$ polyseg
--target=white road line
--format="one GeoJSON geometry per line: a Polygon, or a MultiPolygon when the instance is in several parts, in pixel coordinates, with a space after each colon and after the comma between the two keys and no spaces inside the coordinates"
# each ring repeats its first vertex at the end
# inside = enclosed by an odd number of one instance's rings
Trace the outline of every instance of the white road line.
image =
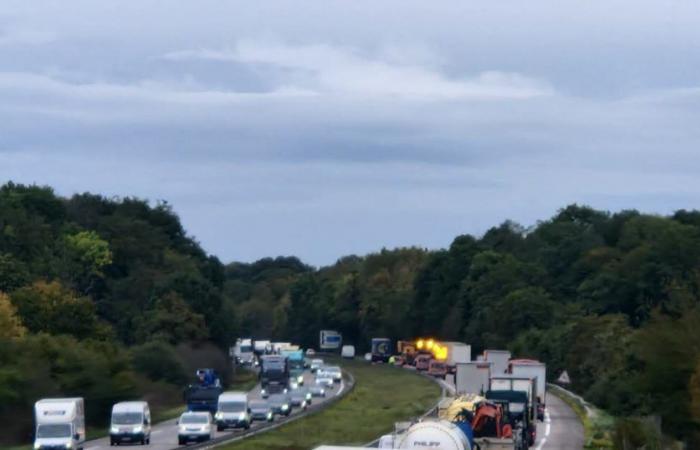
{"type": "Polygon", "coordinates": [[[545,409],[545,422],[546,424],[545,437],[548,437],[550,433],[551,429],[551,418],[549,414],[548,410],[545,409]]]}
{"type": "Polygon", "coordinates": [[[542,450],[543,447],[547,441],[547,438],[543,438],[540,442],[538,446],[537,445],[536,450],[542,450]]]}
{"type": "Polygon", "coordinates": [[[337,396],[341,394],[344,389],[344,382],[341,378],[341,381],[338,392],[335,395],[337,396]]]}

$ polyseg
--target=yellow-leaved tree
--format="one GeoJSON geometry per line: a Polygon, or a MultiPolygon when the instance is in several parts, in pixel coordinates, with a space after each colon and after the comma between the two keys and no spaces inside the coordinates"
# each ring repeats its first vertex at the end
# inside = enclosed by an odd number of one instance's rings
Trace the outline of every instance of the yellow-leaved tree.
{"type": "Polygon", "coordinates": [[[23,325],[21,320],[17,314],[16,310],[10,300],[9,296],[2,292],[0,292],[0,339],[7,338],[18,338],[24,336],[26,330],[23,325]]]}

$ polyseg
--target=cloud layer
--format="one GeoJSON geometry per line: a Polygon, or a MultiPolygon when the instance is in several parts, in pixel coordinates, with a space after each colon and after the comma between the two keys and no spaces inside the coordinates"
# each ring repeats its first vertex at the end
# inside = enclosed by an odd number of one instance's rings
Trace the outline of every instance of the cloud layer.
{"type": "Polygon", "coordinates": [[[585,202],[601,208],[638,208],[657,212],[696,207],[700,198],[697,116],[700,111],[700,61],[693,57],[700,42],[699,7],[685,2],[661,9],[652,2],[615,1],[607,8],[590,5],[574,14],[558,2],[451,4],[428,7],[422,2],[309,2],[302,10],[295,1],[256,6],[243,2],[163,2],[152,0],[129,4],[121,2],[47,2],[40,7],[9,1],[0,17],[0,179],[53,185],[64,195],[87,190],[171,201],[188,228],[212,252],[226,259],[250,260],[268,255],[296,254],[315,264],[329,264],[341,255],[400,245],[445,246],[459,233],[478,233],[508,217],[529,224],[569,202],[585,202]]]}

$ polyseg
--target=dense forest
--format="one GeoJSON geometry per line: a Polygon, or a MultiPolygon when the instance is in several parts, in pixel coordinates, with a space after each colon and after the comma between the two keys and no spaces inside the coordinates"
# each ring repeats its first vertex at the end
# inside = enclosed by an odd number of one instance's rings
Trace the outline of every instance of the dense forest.
{"type": "Polygon", "coordinates": [[[169,205],[130,198],[110,199],[86,193],[62,199],[49,188],[8,183],[0,188],[0,421],[17,424],[5,437],[31,434],[31,406],[37,398],[48,395],[82,395],[86,398],[90,423],[103,421],[112,402],[138,396],[165,403],[179,399],[179,389],[197,365],[210,364],[226,370],[225,350],[239,336],[291,340],[316,347],[320,328],[340,329],[346,341],[366,350],[371,337],[384,336],[396,339],[424,335],[470,343],[475,350],[507,347],[522,356],[532,356],[547,362],[552,377],[567,369],[573,389],[597,405],[621,416],[659,416],[667,433],[689,440],[697,438],[700,421],[700,248],[700,211],[679,211],[668,218],[630,210],[613,214],[578,205],[566,206],[553,217],[528,229],[509,221],[487,231],[482,237],[458,235],[447,250],[432,251],[416,248],[385,250],[365,256],[346,256],[329,267],[313,268],[293,257],[268,258],[252,263],[224,263],[205,253],[194,239],[188,236],[169,205]]]}

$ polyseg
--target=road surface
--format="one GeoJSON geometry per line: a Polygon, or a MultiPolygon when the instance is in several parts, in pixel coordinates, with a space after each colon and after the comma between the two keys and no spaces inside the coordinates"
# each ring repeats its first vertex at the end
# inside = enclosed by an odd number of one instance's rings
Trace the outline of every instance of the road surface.
{"type": "MultiPolygon", "coordinates": [[[[584,436],[583,425],[574,411],[565,403],[555,395],[547,394],[546,401],[545,421],[537,424],[537,440],[533,448],[536,450],[582,450],[584,446],[584,436]]],[[[454,392],[454,377],[449,374],[445,381],[439,380],[443,386],[449,391],[454,392]]]]}
{"type": "MultiPolygon", "coordinates": [[[[150,445],[144,446],[150,450],[170,450],[180,447],[178,444],[178,428],[175,419],[167,421],[157,424],[152,427],[151,438],[150,445]]],[[[114,450],[115,447],[110,447],[110,442],[109,437],[89,441],[85,443],[84,450],[106,450],[110,449],[114,450]]],[[[321,403],[341,393],[344,388],[344,383],[341,382],[335,385],[329,393],[327,389],[326,398],[315,397],[311,403],[315,404],[321,403]]],[[[244,431],[241,429],[218,432],[215,431],[215,437],[219,437],[232,434],[240,434],[244,431]]],[[[260,387],[259,385],[249,392],[249,400],[260,399],[260,387]]],[[[310,386],[314,381],[314,375],[306,371],[304,375],[305,381],[305,386],[310,386]]],[[[256,421],[251,425],[251,429],[256,429],[268,425],[267,422],[262,422],[256,421]]],[[[140,448],[141,446],[137,444],[123,444],[119,447],[131,447],[140,448]]],[[[292,415],[300,413],[300,408],[294,408],[292,415]]]]}

